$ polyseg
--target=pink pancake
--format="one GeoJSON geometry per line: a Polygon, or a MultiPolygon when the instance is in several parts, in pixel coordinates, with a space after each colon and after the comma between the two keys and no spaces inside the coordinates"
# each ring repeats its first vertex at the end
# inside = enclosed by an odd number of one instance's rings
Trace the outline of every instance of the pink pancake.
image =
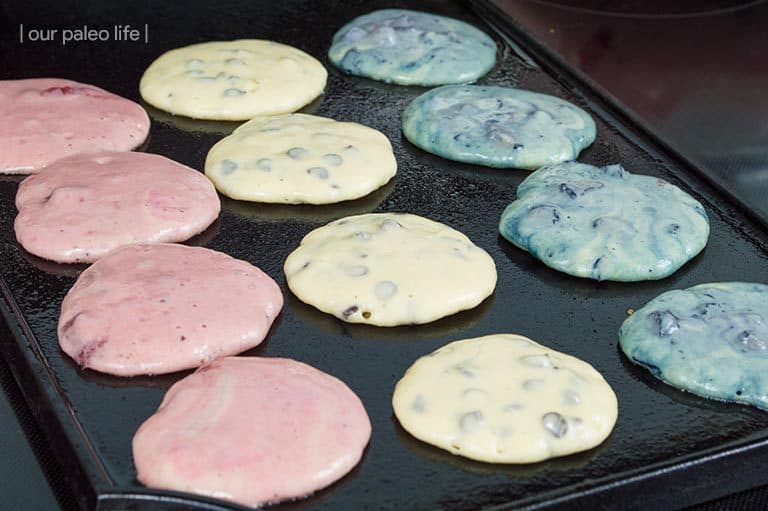
{"type": "Polygon", "coordinates": [[[39,173],[26,178],[20,185],[16,197],[16,206],[20,210],[14,225],[18,242],[29,252],[43,258],[64,263],[93,262],[117,247],[129,244],[183,241],[205,230],[220,214],[220,201],[213,185],[202,173],[158,155],[133,152],[73,156],[56,162],[39,173]]]}
{"type": "Polygon", "coordinates": [[[167,373],[199,366],[219,357],[237,354],[261,344],[284,303],[280,289],[270,277],[251,264],[209,249],[170,244],[126,246],[116,250],[84,271],[64,298],[58,325],[60,347],[82,367],[122,376],[167,373]]]}
{"type": "Polygon", "coordinates": [[[306,496],[331,484],[345,475],[358,463],[370,438],[371,426],[362,402],[343,382],[310,366],[290,359],[244,357],[219,359],[173,385],[164,398],[156,414],[143,423],[133,438],[133,455],[139,481],[150,487],[196,493],[254,506],[306,496]]]}
{"type": "Polygon", "coordinates": [[[136,103],[94,86],[57,78],[18,80],[0,80],[0,173],[33,173],[60,158],[76,154],[106,151],[128,151],[137,147],[147,138],[150,124],[148,116],[142,107],[136,103]]]}

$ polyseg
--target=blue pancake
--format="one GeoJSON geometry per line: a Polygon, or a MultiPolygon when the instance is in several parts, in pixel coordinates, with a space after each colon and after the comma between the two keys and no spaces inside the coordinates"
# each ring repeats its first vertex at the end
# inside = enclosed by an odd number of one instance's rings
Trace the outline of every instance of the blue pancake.
{"type": "Polygon", "coordinates": [[[403,132],[406,138],[421,149],[448,159],[491,167],[533,169],[546,165],[575,159],[582,150],[594,141],[596,132],[594,121],[584,110],[556,97],[518,89],[490,86],[444,86],[430,91],[418,97],[408,105],[403,114],[403,132]]]}
{"type": "Polygon", "coordinates": [[[469,24],[450,18],[416,11],[399,9],[385,9],[372,12],[354,19],[341,28],[334,36],[328,55],[331,62],[347,74],[362,76],[389,83],[430,86],[446,84],[472,82],[487,73],[495,64],[497,47],[488,35],[469,24]]]}
{"type": "Polygon", "coordinates": [[[748,404],[768,410],[768,285],[754,283],[727,282],[696,285],[688,289],[665,292],[652,300],[625,320],[619,332],[621,348],[630,360],[649,369],[652,374],[666,383],[704,397],[726,401],[748,404]]]}
{"type": "Polygon", "coordinates": [[[503,212],[499,226],[500,234],[515,245],[527,251],[550,267],[571,275],[598,280],[635,281],[661,279],[671,274],[700,252],[708,242],[709,222],[704,209],[700,203],[674,185],[655,177],[631,174],[620,165],[599,167],[573,162],[569,162],[542,168],[528,176],[518,187],[516,199],[503,212]]]}

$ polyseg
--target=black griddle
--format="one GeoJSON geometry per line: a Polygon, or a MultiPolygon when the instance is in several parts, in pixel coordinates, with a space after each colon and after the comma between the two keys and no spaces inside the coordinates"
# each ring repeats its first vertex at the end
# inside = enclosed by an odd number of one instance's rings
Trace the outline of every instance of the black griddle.
{"type": "MultiPolygon", "coordinates": [[[[768,414],[752,408],[706,400],[669,388],[626,360],[617,347],[617,331],[629,308],[637,308],[661,292],[705,282],[730,280],[763,281],[768,255],[768,231],[749,211],[713,185],[696,169],[594,92],[591,87],[534,45],[484,0],[465,3],[434,0],[390,1],[237,0],[170,5],[143,0],[109,5],[95,0],[61,2],[44,8],[19,0],[7,0],[0,8],[0,67],[3,79],[54,76],[89,82],[138,101],[138,80],[145,67],[164,50],[216,39],[265,38],[293,45],[319,58],[330,71],[325,95],[308,109],[318,115],[359,122],[381,130],[391,139],[400,169],[393,183],[366,198],[332,206],[268,206],[223,199],[220,221],[190,243],[201,244],[256,264],[278,281],[286,296],[285,307],[264,344],[243,356],[292,356],[341,378],[363,399],[373,424],[373,437],[359,466],[339,482],[309,498],[269,507],[276,510],[573,509],[674,509],[767,483],[763,459],[768,453],[768,414]],[[597,140],[578,160],[595,166],[621,162],[631,171],[663,177],[703,202],[713,227],[709,243],[700,255],[666,280],[638,283],[597,282],[556,273],[499,237],[498,218],[528,171],[491,169],[443,160],[411,146],[400,133],[400,113],[425,88],[393,86],[341,74],[327,62],[326,52],[333,33],[351,18],[378,8],[395,6],[429,11],[469,21],[494,34],[500,46],[498,66],[478,83],[520,87],[565,98],[592,113],[597,123],[597,140]],[[619,419],[608,441],[591,451],[532,465],[491,465],[457,457],[411,438],[398,424],[389,405],[393,386],[414,359],[454,340],[497,332],[516,332],[588,361],[605,376],[619,397],[619,419]],[[337,217],[373,211],[406,211],[431,218],[461,230],[493,256],[500,276],[495,294],[478,307],[425,326],[388,328],[346,324],[299,302],[287,289],[281,264],[307,232],[337,217]],[[149,25],[149,43],[18,44],[18,23],[52,27],[75,26],[149,25]]],[[[21,178],[5,176],[0,181],[0,309],[12,340],[2,352],[83,509],[120,510],[242,509],[219,501],[172,492],[151,491],[138,484],[131,457],[131,437],[141,422],[154,412],[168,387],[189,372],[155,377],[119,378],[80,369],[57,348],[56,323],[62,299],[82,268],[45,262],[26,253],[16,244],[13,229],[15,191],[21,178]]],[[[154,124],[145,149],[201,169],[208,149],[236,125],[194,121],[149,110],[154,124]]]]}

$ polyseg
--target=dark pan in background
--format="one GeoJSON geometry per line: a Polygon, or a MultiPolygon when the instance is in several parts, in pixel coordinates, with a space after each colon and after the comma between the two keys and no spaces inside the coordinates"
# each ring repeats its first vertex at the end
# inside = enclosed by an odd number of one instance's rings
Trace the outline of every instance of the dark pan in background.
{"type": "MultiPolygon", "coordinates": [[[[762,459],[768,452],[768,415],[752,408],[703,400],[665,386],[626,361],[617,346],[617,331],[629,308],[637,308],[663,291],[710,281],[736,280],[763,281],[768,257],[768,233],[744,208],[712,186],[700,173],[611,106],[565,68],[540,51],[486,2],[265,0],[159,4],[146,0],[108,5],[96,0],[62,2],[42,9],[17,0],[0,5],[0,71],[3,79],[56,76],[88,82],[138,101],[138,81],[145,67],[163,51],[198,41],[244,38],[272,39],[299,47],[320,59],[329,70],[329,82],[321,102],[312,106],[318,115],[359,122],[383,131],[392,141],[400,169],[392,185],[368,197],[336,206],[287,208],[224,200],[220,222],[196,241],[257,265],[277,280],[286,295],[286,305],[265,343],[245,356],[287,356],[309,363],[344,380],[364,401],[373,425],[373,437],[360,465],[338,483],[310,498],[271,507],[276,510],[573,509],[674,509],[768,482],[762,459]],[[578,159],[598,166],[621,161],[630,171],[660,176],[680,186],[705,204],[713,229],[704,253],[663,281],[623,284],[578,279],[550,270],[497,235],[498,218],[528,171],[490,169],[447,161],[414,148],[400,134],[400,113],[425,88],[393,86],[342,75],[327,62],[326,52],[333,33],[352,17],[392,5],[454,16],[493,31],[473,10],[492,22],[500,49],[498,66],[478,83],[520,87],[564,97],[594,114],[598,126],[597,141],[578,159]],[[600,370],[619,396],[617,428],[604,444],[588,452],[532,465],[496,465],[473,462],[423,444],[403,432],[392,415],[390,400],[394,384],[414,359],[452,340],[498,332],[516,332],[585,360],[600,370]],[[287,289],[281,264],[304,234],[336,217],[373,211],[407,211],[441,221],[463,232],[493,256],[500,276],[495,294],[479,307],[425,326],[388,329],[345,324],[298,301],[287,289]],[[57,43],[19,44],[18,23],[52,27],[149,25],[149,43],[81,43],[64,47],[57,43]]],[[[167,387],[187,373],[126,379],[80,370],[58,348],[55,332],[60,303],[76,276],[69,266],[41,264],[18,247],[13,233],[14,197],[20,177],[0,178],[0,310],[12,336],[2,352],[83,509],[130,510],[239,509],[219,501],[145,489],[136,481],[130,448],[133,432],[157,407],[167,387]]],[[[153,126],[146,149],[201,169],[208,149],[235,125],[192,121],[152,111],[153,126]]]]}

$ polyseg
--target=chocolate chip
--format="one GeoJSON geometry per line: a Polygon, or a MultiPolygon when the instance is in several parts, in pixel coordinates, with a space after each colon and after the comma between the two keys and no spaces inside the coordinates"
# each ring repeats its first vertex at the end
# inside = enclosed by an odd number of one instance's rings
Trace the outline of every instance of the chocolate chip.
{"type": "Polygon", "coordinates": [[[369,311],[363,311],[362,315],[364,319],[369,319],[371,317],[372,313],[369,311]]]}
{"type": "Polygon", "coordinates": [[[678,320],[680,319],[668,310],[662,311],[655,311],[648,315],[656,322],[659,337],[660,336],[669,336],[680,328],[678,320]]]}
{"type": "Polygon", "coordinates": [[[360,309],[356,306],[350,306],[342,312],[342,317],[347,318],[358,311],[360,309]]]}
{"type": "Polygon", "coordinates": [[[481,389],[477,388],[466,388],[462,393],[462,397],[468,397],[474,395],[482,396],[487,395],[487,394],[488,393],[481,389]]]}
{"type": "Polygon", "coordinates": [[[385,218],[380,225],[380,229],[384,231],[391,231],[403,229],[403,225],[398,222],[394,220],[389,218],[385,218]]]}
{"type": "Polygon", "coordinates": [[[568,424],[565,418],[557,412],[550,412],[542,416],[542,424],[547,431],[556,438],[562,438],[567,432],[568,428],[568,424]]]}
{"type": "Polygon", "coordinates": [[[577,194],[572,188],[565,183],[561,183],[559,188],[560,192],[564,193],[571,199],[576,199],[578,195],[577,194]]]}
{"type": "Polygon", "coordinates": [[[519,143],[517,143],[513,145],[513,150],[520,150],[524,148],[524,145],[519,143]]]}
{"type": "Polygon", "coordinates": [[[467,361],[460,363],[453,366],[453,370],[454,370],[463,376],[469,378],[473,378],[476,376],[475,372],[466,366],[467,361]]]}
{"type": "Polygon", "coordinates": [[[380,300],[384,301],[392,297],[397,291],[397,286],[394,282],[390,281],[380,281],[375,285],[374,292],[375,296],[380,300]]]}
{"type": "Polygon", "coordinates": [[[667,226],[666,231],[669,235],[675,236],[679,230],[680,226],[679,224],[671,224],[667,226]]]}
{"type": "Polygon", "coordinates": [[[758,336],[755,332],[748,330],[743,330],[737,337],[737,342],[740,347],[746,351],[754,352],[755,351],[765,351],[768,347],[768,343],[765,339],[758,336]]]}
{"type": "Polygon", "coordinates": [[[287,155],[292,159],[296,160],[305,158],[309,155],[309,151],[307,149],[300,147],[293,147],[287,151],[287,155]]]}
{"type": "Polygon", "coordinates": [[[453,247],[452,252],[453,255],[458,258],[465,261],[469,261],[469,258],[462,252],[460,248],[456,247],[453,247]]]}
{"type": "Polygon", "coordinates": [[[578,405],[581,401],[581,397],[579,393],[571,389],[566,389],[562,394],[564,404],[571,405],[578,405]]]}
{"type": "Polygon", "coordinates": [[[548,354],[544,353],[546,354],[529,355],[521,357],[518,360],[521,364],[528,367],[539,368],[552,368],[552,363],[548,354]]]}
{"type": "Polygon", "coordinates": [[[237,163],[229,159],[225,159],[220,162],[220,169],[221,174],[226,176],[231,174],[236,171],[238,167],[237,163]]]}
{"type": "Polygon", "coordinates": [[[316,177],[322,180],[328,179],[329,173],[327,169],[323,167],[314,167],[307,169],[307,173],[316,177]]]}
{"type": "Polygon", "coordinates": [[[495,126],[488,130],[487,131],[487,137],[491,140],[500,142],[506,144],[514,145],[516,143],[513,134],[507,130],[500,127],[495,126]]]}
{"type": "Polygon", "coordinates": [[[347,276],[354,277],[358,277],[365,276],[369,271],[368,267],[361,265],[354,265],[350,266],[344,266],[344,272],[347,276]]]}
{"type": "Polygon", "coordinates": [[[272,170],[272,165],[273,163],[271,159],[266,158],[262,158],[262,159],[257,160],[256,165],[257,168],[263,171],[268,172],[272,170]]]}
{"type": "Polygon", "coordinates": [[[481,411],[475,409],[475,411],[464,413],[459,419],[459,426],[462,431],[466,432],[470,432],[482,426],[483,422],[483,415],[481,411]]]}
{"type": "Polygon", "coordinates": [[[228,88],[223,92],[224,96],[229,97],[236,97],[241,96],[246,94],[246,91],[238,88],[228,88]]]}
{"type": "Polygon", "coordinates": [[[324,154],[323,157],[324,161],[330,165],[337,166],[339,166],[343,164],[343,158],[339,155],[334,153],[324,154]]]}
{"type": "Polygon", "coordinates": [[[422,395],[418,395],[411,404],[411,408],[414,412],[418,413],[422,413],[426,412],[426,403],[422,395]]]}
{"type": "Polygon", "coordinates": [[[544,380],[540,379],[530,379],[522,381],[522,387],[527,391],[534,391],[539,389],[545,384],[544,380]]]}

